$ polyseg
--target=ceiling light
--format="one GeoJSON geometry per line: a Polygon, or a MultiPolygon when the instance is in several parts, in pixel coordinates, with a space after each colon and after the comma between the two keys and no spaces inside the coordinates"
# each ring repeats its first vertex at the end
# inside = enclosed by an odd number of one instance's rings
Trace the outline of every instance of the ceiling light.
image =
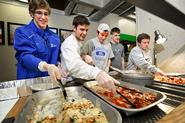
{"type": "Polygon", "coordinates": [[[128,17],[130,17],[134,19],[136,19],[136,16],[132,14],[129,14],[128,17]]]}
{"type": "Polygon", "coordinates": [[[18,1],[26,3],[28,3],[28,0],[18,0],[18,1]]]}

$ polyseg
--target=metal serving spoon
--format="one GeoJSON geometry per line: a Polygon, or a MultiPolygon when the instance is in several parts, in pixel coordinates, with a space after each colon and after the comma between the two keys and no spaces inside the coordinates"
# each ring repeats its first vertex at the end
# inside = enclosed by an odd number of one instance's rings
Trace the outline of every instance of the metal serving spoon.
{"type": "Polygon", "coordinates": [[[62,91],[64,96],[64,100],[65,99],[67,98],[67,94],[64,86],[61,80],[57,80],[62,91]]]}

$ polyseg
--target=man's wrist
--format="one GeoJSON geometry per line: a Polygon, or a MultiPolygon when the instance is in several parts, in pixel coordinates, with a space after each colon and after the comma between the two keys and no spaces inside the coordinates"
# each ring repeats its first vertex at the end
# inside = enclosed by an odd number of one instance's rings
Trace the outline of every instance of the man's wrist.
{"type": "Polygon", "coordinates": [[[49,65],[49,64],[44,61],[41,61],[38,66],[38,69],[43,72],[48,71],[49,65]]]}

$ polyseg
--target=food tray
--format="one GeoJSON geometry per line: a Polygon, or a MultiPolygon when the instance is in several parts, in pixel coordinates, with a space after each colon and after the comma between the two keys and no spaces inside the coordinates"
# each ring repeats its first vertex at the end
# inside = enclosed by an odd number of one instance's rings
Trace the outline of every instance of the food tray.
{"type": "Polygon", "coordinates": [[[172,83],[160,81],[154,79],[153,84],[154,82],[159,83],[169,85],[175,86],[184,87],[185,89],[185,85],[172,83]]]}
{"type": "MultiPolygon", "coordinates": [[[[93,94],[85,88],[81,86],[76,86],[72,87],[67,87],[65,88],[67,93],[68,97],[75,99],[78,99],[84,97],[90,100],[95,106],[97,103],[99,104],[101,109],[104,113],[109,123],[121,123],[122,121],[121,115],[120,114],[117,110],[106,103],[93,94]]],[[[59,96],[63,96],[61,89],[52,89],[54,90],[41,91],[34,94],[29,97],[25,103],[25,104],[21,112],[18,117],[15,121],[15,123],[28,123],[27,118],[27,117],[32,115],[32,111],[34,107],[34,104],[44,100],[51,100],[59,96]]]]}
{"type": "Polygon", "coordinates": [[[165,75],[169,76],[180,77],[181,77],[185,76],[185,73],[168,73],[165,75]]]}
{"type": "Polygon", "coordinates": [[[118,106],[108,100],[100,95],[101,94],[96,93],[96,92],[89,88],[90,87],[97,84],[97,82],[95,81],[90,81],[85,83],[84,82],[84,86],[91,90],[93,92],[105,101],[111,105],[115,107],[126,114],[127,116],[143,111],[148,109],[152,107],[157,105],[159,103],[165,100],[166,99],[166,95],[160,92],[156,91],[152,89],[149,89],[145,87],[132,84],[125,82],[121,82],[121,84],[125,85],[129,88],[134,88],[140,90],[142,92],[147,92],[156,93],[157,97],[156,95],[156,101],[145,107],[139,108],[126,108],[118,106]]]}

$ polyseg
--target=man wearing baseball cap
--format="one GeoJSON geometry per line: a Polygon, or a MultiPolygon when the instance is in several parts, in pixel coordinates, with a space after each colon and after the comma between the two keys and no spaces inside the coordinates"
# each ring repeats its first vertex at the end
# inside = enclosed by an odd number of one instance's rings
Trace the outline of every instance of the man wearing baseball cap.
{"type": "Polygon", "coordinates": [[[102,23],[98,26],[97,31],[97,37],[94,38],[87,41],[84,45],[82,49],[82,56],[84,60],[86,63],[94,65],[99,68],[107,72],[109,71],[109,69],[111,62],[111,58],[115,57],[114,56],[113,51],[112,51],[110,42],[106,41],[106,40],[109,35],[110,27],[109,28],[108,24],[102,23]]]}

